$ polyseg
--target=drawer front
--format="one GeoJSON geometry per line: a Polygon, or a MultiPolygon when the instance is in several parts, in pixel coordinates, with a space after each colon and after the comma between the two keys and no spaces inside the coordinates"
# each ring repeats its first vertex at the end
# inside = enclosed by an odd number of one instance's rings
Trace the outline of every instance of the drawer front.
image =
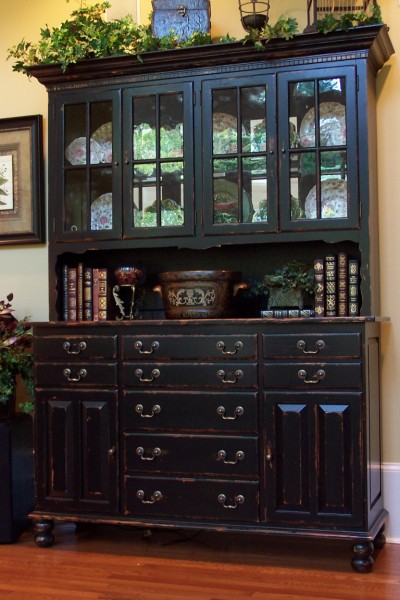
{"type": "Polygon", "coordinates": [[[126,433],[124,437],[124,465],[126,470],[135,472],[187,474],[217,475],[258,478],[258,441],[256,437],[223,436],[217,436],[158,434],[148,434],[126,433]]]}
{"type": "Polygon", "coordinates": [[[257,363],[189,363],[185,362],[167,363],[150,363],[130,362],[123,364],[123,386],[134,387],[171,387],[178,388],[189,387],[214,388],[223,387],[228,389],[253,388],[257,387],[257,363]]]}
{"type": "Polygon", "coordinates": [[[361,356],[361,334],[357,333],[321,333],[311,334],[277,334],[263,335],[263,356],[266,358],[298,358],[303,360],[307,358],[317,357],[322,360],[326,358],[357,358],[361,356]]]}
{"type": "Polygon", "coordinates": [[[200,393],[191,391],[181,392],[160,391],[155,395],[153,390],[124,391],[123,420],[123,426],[125,430],[184,430],[188,431],[205,429],[209,431],[234,432],[258,432],[258,392],[233,392],[229,393],[206,391],[200,393]]]}
{"type": "Polygon", "coordinates": [[[310,391],[315,391],[318,389],[337,389],[362,388],[362,368],[361,363],[329,363],[273,362],[264,365],[264,388],[306,388],[310,391]]]}
{"type": "Polygon", "coordinates": [[[239,360],[257,358],[257,335],[221,335],[217,336],[201,335],[193,336],[189,334],[185,335],[123,336],[122,341],[122,354],[124,360],[150,359],[155,360],[181,359],[186,360],[195,359],[199,360],[204,359],[230,359],[234,358],[239,360]]]}
{"type": "Polygon", "coordinates": [[[36,375],[36,384],[38,387],[49,386],[77,387],[86,386],[117,386],[117,363],[91,362],[73,363],[65,362],[61,363],[45,362],[37,363],[35,367],[36,375]]]}
{"type": "Polygon", "coordinates": [[[85,335],[81,336],[73,335],[55,335],[53,336],[38,336],[34,337],[33,346],[33,351],[36,358],[41,359],[60,360],[77,361],[103,359],[115,359],[117,355],[117,336],[95,336],[85,335]]]}
{"type": "Polygon", "coordinates": [[[189,479],[125,476],[124,483],[124,515],[137,515],[156,518],[163,517],[213,519],[220,521],[259,522],[259,487],[258,482],[235,481],[203,479],[189,479]]]}

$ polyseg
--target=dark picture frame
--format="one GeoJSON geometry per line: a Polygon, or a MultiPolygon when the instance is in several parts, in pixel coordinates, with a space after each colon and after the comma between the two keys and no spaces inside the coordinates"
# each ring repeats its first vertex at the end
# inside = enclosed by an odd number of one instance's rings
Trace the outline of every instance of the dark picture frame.
{"type": "Polygon", "coordinates": [[[33,115],[20,117],[0,119],[0,244],[29,244],[45,242],[44,214],[44,179],[43,156],[43,128],[42,115],[33,115]]]}

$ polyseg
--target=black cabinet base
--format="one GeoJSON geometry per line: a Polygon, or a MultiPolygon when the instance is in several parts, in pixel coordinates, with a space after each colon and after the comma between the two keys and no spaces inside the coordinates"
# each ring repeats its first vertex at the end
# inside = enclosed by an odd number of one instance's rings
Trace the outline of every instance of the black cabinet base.
{"type": "Polygon", "coordinates": [[[27,415],[17,415],[14,419],[0,421],[0,543],[13,543],[29,525],[28,515],[34,506],[34,478],[33,455],[33,435],[32,418],[27,415]]]}

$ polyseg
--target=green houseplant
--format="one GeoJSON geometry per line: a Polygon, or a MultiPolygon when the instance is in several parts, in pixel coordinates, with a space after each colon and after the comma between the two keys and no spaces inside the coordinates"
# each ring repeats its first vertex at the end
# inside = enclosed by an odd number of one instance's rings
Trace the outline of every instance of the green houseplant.
{"type": "MultiPolygon", "coordinates": [[[[13,299],[13,294],[9,294],[6,299],[0,301],[0,411],[4,411],[4,405],[15,400],[16,379],[19,375],[23,381],[29,395],[33,397],[33,367],[32,354],[30,350],[32,339],[32,329],[27,316],[20,320],[14,318],[11,302],[13,299]]],[[[29,400],[21,404],[21,408],[26,412],[30,412],[33,407],[33,401],[29,400]]]]}
{"type": "Polygon", "coordinates": [[[264,276],[263,280],[265,286],[269,292],[269,308],[274,307],[284,307],[295,306],[299,308],[303,308],[305,297],[314,295],[315,289],[313,267],[305,263],[294,260],[293,260],[276,269],[271,273],[264,276]]]}

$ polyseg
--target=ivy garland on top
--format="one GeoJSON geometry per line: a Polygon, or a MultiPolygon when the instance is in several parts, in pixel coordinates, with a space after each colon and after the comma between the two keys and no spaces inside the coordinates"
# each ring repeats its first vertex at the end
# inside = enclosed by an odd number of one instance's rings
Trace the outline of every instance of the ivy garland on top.
{"type": "MultiPolygon", "coordinates": [[[[120,55],[134,55],[141,61],[141,55],[146,52],[237,41],[228,34],[216,42],[212,40],[210,34],[196,31],[187,40],[181,40],[172,32],[167,36],[159,38],[154,36],[151,25],[138,25],[130,15],[111,21],[105,20],[106,10],[112,6],[107,0],[88,6],[86,0],[80,0],[79,8],[71,13],[71,19],[65,21],[58,27],[50,29],[47,25],[41,29],[39,42],[34,44],[24,39],[19,43],[8,50],[8,59],[12,58],[16,59],[12,70],[28,74],[28,67],[43,64],[60,64],[64,72],[70,64],[87,59],[120,55]]],[[[343,14],[337,17],[330,13],[322,20],[317,22],[317,31],[324,34],[339,29],[347,31],[351,27],[381,23],[381,14],[379,6],[371,4],[365,12],[343,14]]],[[[268,41],[275,38],[291,39],[298,31],[297,19],[280,17],[274,25],[266,24],[262,30],[251,29],[243,39],[243,44],[251,40],[257,49],[263,49],[268,41]]]]}

